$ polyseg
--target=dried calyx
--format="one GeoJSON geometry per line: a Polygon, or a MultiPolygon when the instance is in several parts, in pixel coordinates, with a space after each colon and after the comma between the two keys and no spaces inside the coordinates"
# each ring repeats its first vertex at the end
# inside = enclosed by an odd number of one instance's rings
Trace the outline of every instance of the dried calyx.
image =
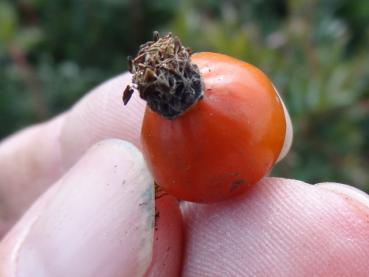
{"type": "Polygon", "coordinates": [[[154,32],[154,40],[141,45],[138,53],[136,57],[132,59],[129,58],[129,71],[133,74],[132,83],[134,84],[133,88],[129,86],[124,90],[123,101],[126,105],[135,89],[139,91],[140,97],[147,101],[148,106],[155,112],[168,119],[174,119],[186,111],[202,97],[202,83],[198,67],[190,61],[191,50],[183,46],[178,38],[174,36],[170,33],[163,37],[160,37],[158,32],[154,32]]]}

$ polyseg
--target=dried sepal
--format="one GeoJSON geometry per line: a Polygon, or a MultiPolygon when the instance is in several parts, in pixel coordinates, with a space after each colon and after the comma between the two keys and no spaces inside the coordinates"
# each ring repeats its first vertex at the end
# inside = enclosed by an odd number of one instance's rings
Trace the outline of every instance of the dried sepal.
{"type": "Polygon", "coordinates": [[[128,103],[134,91],[129,85],[125,88],[125,89],[123,93],[122,100],[125,106],[128,103]]]}
{"type": "MultiPolygon", "coordinates": [[[[198,67],[190,62],[191,50],[183,46],[178,38],[174,36],[170,33],[161,38],[158,32],[154,32],[153,36],[153,40],[142,44],[136,57],[132,59],[128,59],[128,65],[129,71],[133,74],[132,81],[139,93],[141,98],[147,101],[148,106],[155,112],[168,119],[174,119],[186,111],[202,97],[203,87],[198,67]]],[[[132,87],[127,87],[125,91],[126,96],[123,98],[126,104],[132,95],[132,87]]]]}

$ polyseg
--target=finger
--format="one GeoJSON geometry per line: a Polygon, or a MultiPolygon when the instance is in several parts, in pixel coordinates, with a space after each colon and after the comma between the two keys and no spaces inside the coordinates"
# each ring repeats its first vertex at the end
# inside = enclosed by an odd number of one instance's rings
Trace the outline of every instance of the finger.
{"type": "Polygon", "coordinates": [[[122,99],[122,92],[127,85],[131,82],[131,75],[127,73],[110,80],[95,89],[75,105],[66,116],[60,138],[62,158],[65,168],[71,167],[90,146],[99,141],[108,138],[120,138],[130,142],[140,148],[140,133],[145,105],[144,101],[140,99],[137,93],[134,93],[128,105],[123,106],[122,99]]]}
{"type": "Polygon", "coordinates": [[[46,189],[46,185],[54,182],[61,174],[61,170],[59,144],[58,139],[63,121],[64,116],[60,116],[48,122],[29,128],[28,128],[4,141],[0,145],[0,221],[2,224],[0,227],[0,238],[2,237],[24,210],[28,208],[32,200],[36,198],[46,189]]]}
{"type": "Polygon", "coordinates": [[[181,265],[182,263],[183,239],[183,228],[181,214],[178,205],[178,200],[174,197],[169,195],[165,195],[158,198],[155,203],[156,210],[155,219],[155,230],[154,239],[153,260],[149,269],[145,277],[151,276],[154,277],[158,276],[163,277],[167,277],[180,276],[181,265]]]}
{"type": "Polygon", "coordinates": [[[96,145],[31,208],[0,245],[0,276],[139,276],[145,273],[150,264],[152,256],[153,238],[154,205],[152,180],[147,170],[142,156],[137,149],[130,144],[116,140],[109,140],[96,145]]]}
{"type": "Polygon", "coordinates": [[[186,245],[183,276],[366,276],[369,269],[369,199],[367,195],[356,193],[348,193],[348,189],[337,189],[337,185],[312,186],[302,182],[291,180],[272,178],[265,178],[259,185],[255,187],[247,194],[235,200],[211,205],[186,204],[184,208],[184,219],[186,227],[186,245]]]}
{"type": "Polygon", "coordinates": [[[122,89],[130,82],[130,74],[123,74],[103,84],[87,95],[69,111],[60,116],[45,123],[26,129],[4,141],[0,145],[0,206],[1,210],[0,219],[1,224],[0,237],[6,230],[41,193],[47,189],[48,185],[54,182],[92,145],[102,139],[115,137],[127,140],[139,146],[139,135],[144,107],[143,103],[135,93],[128,106],[123,106],[121,100],[122,89]]]}

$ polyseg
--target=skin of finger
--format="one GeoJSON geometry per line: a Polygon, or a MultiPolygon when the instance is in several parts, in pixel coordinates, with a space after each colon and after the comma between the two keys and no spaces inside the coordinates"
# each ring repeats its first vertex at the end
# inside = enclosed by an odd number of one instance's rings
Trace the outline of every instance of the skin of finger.
{"type": "Polygon", "coordinates": [[[17,224],[12,227],[11,231],[7,233],[5,237],[1,240],[0,245],[0,276],[15,276],[15,266],[13,266],[17,260],[19,249],[34,223],[38,218],[42,212],[46,209],[50,199],[52,199],[54,193],[58,192],[58,186],[51,186],[46,192],[42,194],[39,198],[17,224]]]}
{"type": "Polygon", "coordinates": [[[211,205],[203,205],[187,203],[182,206],[186,236],[186,245],[183,269],[183,276],[329,276],[367,276],[369,267],[369,205],[357,200],[351,195],[336,192],[322,187],[310,185],[299,181],[275,178],[265,178],[245,195],[233,200],[211,205]]]}
{"type": "Polygon", "coordinates": [[[153,254],[153,260],[149,269],[145,276],[146,277],[171,277],[180,276],[182,260],[183,242],[183,230],[181,214],[178,204],[178,200],[174,197],[167,194],[156,199],[155,206],[156,204],[155,223],[154,245],[153,254]]]}
{"type": "Polygon", "coordinates": [[[88,148],[101,139],[115,137],[127,140],[138,146],[142,118],[143,116],[144,104],[135,93],[128,106],[124,106],[121,100],[122,90],[130,81],[130,76],[127,72],[106,82],[89,93],[83,98],[69,111],[47,122],[25,129],[3,141],[0,146],[0,239],[31,204],[38,197],[68,169],[73,165],[88,148]]]}
{"type": "Polygon", "coordinates": [[[131,83],[131,76],[128,72],[106,82],[92,91],[76,104],[66,116],[65,123],[61,132],[60,141],[63,164],[66,169],[72,166],[79,157],[93,144],[103,139],[110,138],[119,138],[133,143],[136,147],[140,148],[140,135],[142,122],[145,106],[145,102],[139,98],[138,93],[134,93],[128,105],[123,105],[122,100],[122,93],[126,86],[131,83]]]}
{"type": "Polygon", "coordinates": [[[3,276],[142,276],[152,260],[153,238],[154,206],[154,191],[151,177],[148,172],[142,156],[132,145],[118,140],[110,140],[96,144],[53,188],[56,192],[48,193],[37,202],[10,233],[0,246],[2,264],[0,268],[9,272],[9,268],[13,270],[13,274],[3,276]]]}
{"type": "Polygon", "coordinates": [[[30,205],[32,201],[45,191],[49,185],[57,180],[61,173],[60,155],[58,138],[59,136],[64,117],[61,115],[45,123],[28,128],[3,141],[0,145],[0,218],[1,225],[0,239],[30,205]]]}
{"type": "MultiPolygon", "coordinates": [[[[137,92],[133,95],[129,105],[125,106],[121,103],[122,90],[130,81],[130,74],[123,74],[106,82],[92,91],[83,98],[69,111],[58,117],[57,125],[53,120],[29,129],[20,133],[17,139],[9,138],[4,146],[12,145],[12,151],[6,150],[10,159],[22,159],[22,168],[33,168],[32,172],[12,175],[12,182],[8,182],[6,173],[17,171],[16,163],[12,163],[8,166],[3,166],[1,173],[7,178],[1,178],[4,182],[4,189],[1,196],[8,199],[11,204],[4,215],[9,218],[7,226],[11,226],[19,216],[51,183],[59,178],[88,147],[100,139],[107,137],[118,137],[126,139],[140,147],[139,139],[141,124],[144,108],[144,102],[139,99],[137,92]],[[19,194],[25,199],[24,205],[17,205],[19,194]],[[12,184],[13,190],[9,190],[6,184],[12,184]],[[37,157],[38,164],[34,165],[34,157],[37,157]],[[33,191],[34,187],[41,189],[33,191]],[[42,145],[42,147],[35,147],[35,145],[42,145]],[[41,169],[36,171],[35,167],[41,169]],[[42,138],[47,138],[46,142],[42,138]]],[[[174,265],[170,268],[161,261],[162,266],[157,266],[155,259],[152,264],[155,270],[151,271],[174,272],[178,269],[176,257],[180,256],[182,235],[181,234],[180,215],[177,204],[170,200],[171,204],[159,205],[159,212],[162,206],[169,211],[175,211],[167,214],[170,218],[166,219],[166,213],[162,213],[161,222],[171,222],[176,224],[160,224],[156,236],[162,239],[155,240],[155,253],[173,260],[165,264],[174,265]],[[168,255],[168,246],[174,254],[178,250],[178,254],[168,255]]]]}

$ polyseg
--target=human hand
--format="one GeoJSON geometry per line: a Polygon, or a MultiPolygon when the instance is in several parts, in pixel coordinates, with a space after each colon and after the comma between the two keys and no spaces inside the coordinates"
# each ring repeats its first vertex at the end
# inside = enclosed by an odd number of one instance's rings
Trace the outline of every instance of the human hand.
{"type": "Polygon", "coordinates": [[[28,208],[25,214],[4,238],[0,245],[0,276],[135,276],[145,274],[149,276],[175,276],[181,273],[185,276],[366,276],[369,268],[369,201],[367,195],[351,187],[330,183],[313,186],[294,180],[266,178],[244,195],[235,199],[211,205],[183,203],[180,209],[176,200],[168,194],[156,200],[154,205],[152,181],[140,153],[139,136],[144,107],[144,103],[134,95],[129,106],[122,107],[120,100],[122,90],[129,81],[129,75],[122,75],[107,82],[90,93],[70,110],[49,122],[27,129],[4,141],[0,146],[0,180],[1,212],[0,226],[3,235],[28,208]],[[134,144],[137,148],[128,143],[107,138],[119,138],[134,144]],[[157,207],[156,226],[152,224],[157,207]],[[43,195],[34,202],[45,190],[43,195]]]}

